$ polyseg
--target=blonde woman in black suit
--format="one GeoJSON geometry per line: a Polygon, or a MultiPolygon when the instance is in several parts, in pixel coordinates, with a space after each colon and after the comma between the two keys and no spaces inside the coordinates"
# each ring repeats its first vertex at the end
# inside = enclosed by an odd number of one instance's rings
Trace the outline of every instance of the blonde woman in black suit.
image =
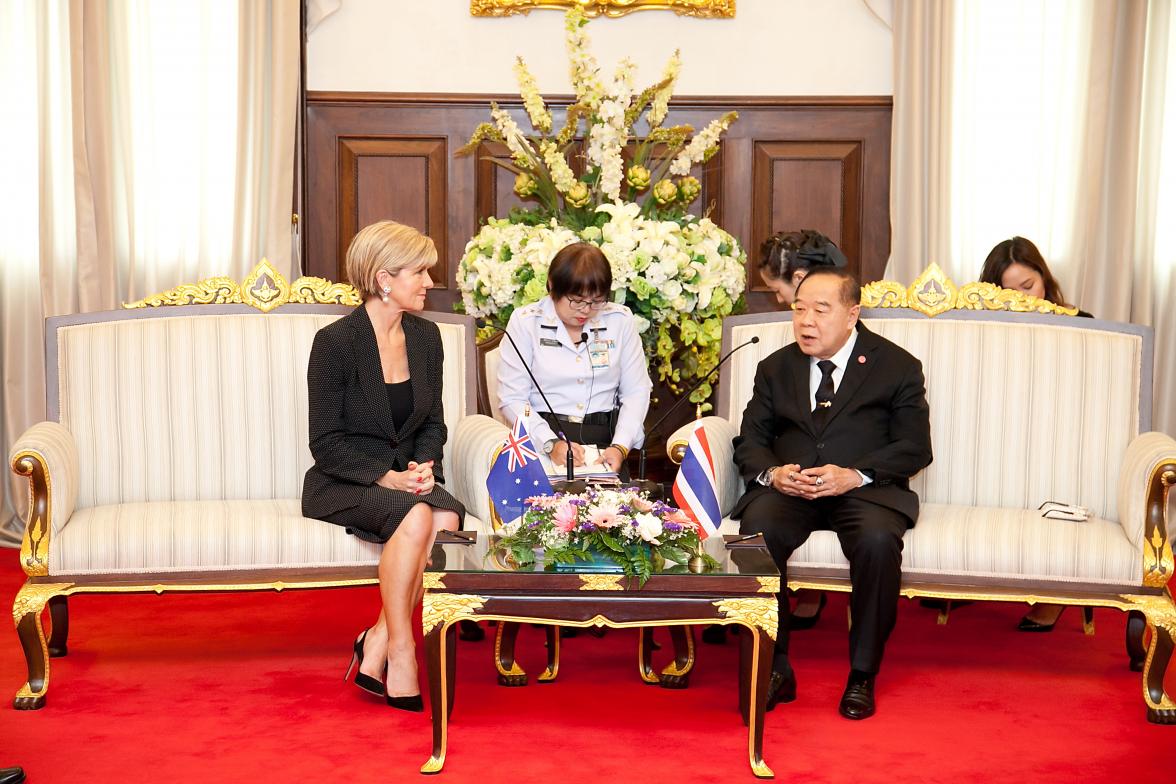
{"type": "Polygon", "coordinates": [[[423,310],[437,254],[432,240],[408,226],[384,220],[361,229],[352,242],[346,256],[347,276],[365,300],[354,312],[317,332],[308,365],[309,446],[316,463],[306,474],[302,499],[304,515],[347,527],[347,532],[369,541],[385,543],[378,567],[382,609],[374,624],[355,640],[352,665],[359,664],[355,685],[386,699],[390,707],[423,711],[411,624],[412,610],[420,600],[423,571],[438,530],[459,530],[465,508],[443,488],[442,450],[447,434],[442,408],[443,352],[438,327],[413,313],[423,310]]]}

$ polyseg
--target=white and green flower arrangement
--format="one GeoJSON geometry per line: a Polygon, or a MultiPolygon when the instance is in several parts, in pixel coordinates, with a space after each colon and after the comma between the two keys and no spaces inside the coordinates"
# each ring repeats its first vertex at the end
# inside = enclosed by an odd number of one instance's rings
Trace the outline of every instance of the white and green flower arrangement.
{"type": "MultiPolygon", "coordinates": [[[[577,5],[566,13],[566,41],[575,100],[567,109],[563,128],[553,134],[555,121],[522,57],[515,66],[522,100],[535,133],[526,135],[507,111],[492,103],[492,122],[481,123],[459,155],[472,153],[485,141],[503,142],[510,151],[511,162],[489,159],[515,173],[515,193],[535,203],[530,209],[514,208],[506,218],[490,218],[465,247],[456,278],[463,298],[456,308],[501,329],[515,309],[544,297],[548,265],[559,248],[584,240],[599,245],[613,268],[613,300],[633,310],[653,371],[675,391],[689,386],[718,360],[722,317],[743,311],[746,255],[735,238],[704,216],[699,218],[686,211],[702,191],[700,181],[690,173],[693,166],[708,161],[718,150],[720,136],[738,116],[734,111],[714,120],[696,134],[690,125],[664,126],[681,59],[675,50],[660,81],[640,92],[634,90],[634,63],[622,59],[612,79],[606,82],[589,47],[584,13],[577,5]]],[[[703,383],[690,399],[701,404],[711,395],[711,384],[703,383]]]]}

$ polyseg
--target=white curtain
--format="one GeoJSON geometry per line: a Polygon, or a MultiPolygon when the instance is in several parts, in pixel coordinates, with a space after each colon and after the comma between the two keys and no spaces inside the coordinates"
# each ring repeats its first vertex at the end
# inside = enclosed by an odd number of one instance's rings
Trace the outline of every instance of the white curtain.
{"type": "Polygon", "coordinates": [[[1156,329],[1156,375],[1153,428],[1176,434],[1176,284],[1176,37],[1169,0],[1112,3],[1101,0],[894,0],[895,81],[891,205],[894,239],[886,277],[908,282],[933,260],[959,283],[976,279],[988,250],[1012,235],[1027,236],[1040,247],[1070,301],[1100,318],[1146,324],[1156,329]]]}
{"type": "MultiPolygon", "coordinates": [[[[16,436],[44,416],[43,320],[46,316],[116,308],[120,303],[214,274],[242,278],[264,255],[289,277],[296,277],[291,258],[291,220],[299,67],[299,5],[297,0],[245,0],[210,3],[162,3],[140,0],[106,3],[77,0],[0,3],[0,89],[10,109],[0,129],[0,327],[0,440],[6,456],[16,436]]],[[[13,512],[24,513],[24,488],[6,473],[0,485],[0,524],[8,520],[8,539],[14,538],[13,512]]]]}

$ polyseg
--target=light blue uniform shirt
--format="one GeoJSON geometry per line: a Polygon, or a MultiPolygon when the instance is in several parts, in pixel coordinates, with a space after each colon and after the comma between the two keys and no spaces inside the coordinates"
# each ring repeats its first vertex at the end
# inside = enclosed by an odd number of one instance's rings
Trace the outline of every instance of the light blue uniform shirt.
{"type": "MultiPolygon", "coordinates": [[[[588,335],[588,342],[580,342],[580,335],[571,336],[557,315],[550,295],[535,303],[515,310],[506,327],[557,413],[573,421],[590,413],[611,411],[619,405],[619,417],[611,442],[631,449],[643,444],[643,423],[648,410],[652,386],[643,349],[630,309],[610,302],[592,314],[580,331],[588,335]]],[[[540,447],[558,436],[537,412],[549,410],[532,382],[509,339],[501,341],[498,386],[501,412],[510,423],[522,416],[535,444],[540,447]]],[[[566,434],[575,442],[575,433],[566,434]]]]}

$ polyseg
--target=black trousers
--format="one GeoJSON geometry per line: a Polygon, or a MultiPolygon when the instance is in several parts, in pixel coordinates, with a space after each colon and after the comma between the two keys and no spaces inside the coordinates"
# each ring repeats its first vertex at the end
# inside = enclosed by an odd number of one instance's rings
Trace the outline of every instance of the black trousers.
{"type": "MultiPolygon", "coordinates": [[[[850,604],[852,622],[849,638],[850,668],[873,674],[879,670],[886,641],[895,625],[901,576],[902,538],[908,526],[908,518],[893,510],[857,498],[842,496],[811,501],[771,491],[762,493],[749,504],[742,514],[741,531],[746,534],[762,533],[767,547],[782,575],[782,583],[786,583],[787,558],[817,530],[834,530],[849,561],[852,590],[850,604]]],[[[780,669],[784,669],[789,645],[790,610],[786,590],[779,592],[779,625],[775,651],[780,669]]]]}

